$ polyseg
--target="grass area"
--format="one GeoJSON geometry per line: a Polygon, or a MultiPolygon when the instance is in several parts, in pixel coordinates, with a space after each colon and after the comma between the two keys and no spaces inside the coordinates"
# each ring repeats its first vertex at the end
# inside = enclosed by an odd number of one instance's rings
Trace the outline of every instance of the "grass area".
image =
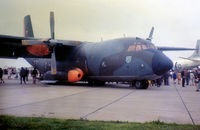
{"type": "Polygon", "coordinates": [[[8,129],[54,129],[62,129],[81,130],[119,130],[123,129],[128,130],[128,129],[133,130],[160,130],[158,129],[165,130],[163,129],[170,130],[200,130],[200,125],[193,125],[187,124],[181,125],[183,124],[165,123],[160,121],[156,121],[144,123],[121,122],[117,121],[107,121],[109,122],[103,121],[98,121],[78,120],[73,120],[67,119],[69,120],[51,118],[33,117],[19,117],[3,115],[0,115],[0,128],[1,130],[8,129]]]}

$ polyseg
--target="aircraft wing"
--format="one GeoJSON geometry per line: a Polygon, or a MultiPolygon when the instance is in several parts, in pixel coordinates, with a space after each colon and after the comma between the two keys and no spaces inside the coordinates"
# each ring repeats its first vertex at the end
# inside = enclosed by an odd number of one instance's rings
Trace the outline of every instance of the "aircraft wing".
{"type": "Polygon", "coordinates": [[[32,40],[33,38],[18,37],[16,36],[0,35],[0,57],[3,58],[13,58],[24,57],[28,56],[29,58],[29,54],[27,50],[26,51],[26,47],[22,45],[22,40],[32,40]]]}
{"type": "Polygon", "coordinates": [[[64,46],[70,46],[73,47],[78,46],[83,42],[78,41],[64,40],[56,40],[56,42],[64,46]]]}
{"type": "Polygon", "coordinates": [[[200,60],[190,58],[180,57],[180,58],[192,61],[196,62],[200,62],[200,60]]]}
{"type": "Polygon", "coordinates": [[[163,51],[180,51],[193,50],[197,50],[194,48],[190,48],[176,47],[157,47],[158,50],[163,51]]]}
{"type": "MultiPolygon", "coordinates": [[[[42,39],[31,38],[27,37],[23,37],[4,35],[0,35],[0,57],[3,58],[16,58],[21,57],[43,58],[50,58],[51,56],[50,51],[51,53],[49,46],[51,43],[42,39]],[[37,44],[32,44],[33,42],[37,44]]],[[[56,46],[58,51],[63,54],[64,53],[68,50],[81,44],[82,43],[78,41],[60,40],[53,40],[53,45],[56,46]],[[60,52],[61,51],[63,52],[60,52]]]]}

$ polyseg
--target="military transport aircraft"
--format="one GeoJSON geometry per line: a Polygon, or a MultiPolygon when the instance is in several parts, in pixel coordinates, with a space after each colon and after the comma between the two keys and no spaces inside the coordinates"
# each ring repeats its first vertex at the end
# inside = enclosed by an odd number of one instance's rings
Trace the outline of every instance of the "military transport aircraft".
{"type": "Polygon", "coordinates": [[[51,38],[43,39],[39,39],[35,38],[33,33],[31,20],[29,15],[24,18],[24,37],[9,36],[5,35],[0,35],[0,57],[7,58],[15,58],[22,57],[26,59],[31,65],[39,70],[43,75],[44,81],[63,81],[74,82],[82,80],[88,81],[89,84],[103,84],[107,81],[131,82],[133,86],[137,88],[144,89],[148,88],[148,80],[157,79],[172,68],[173,64],[171,60],[167,56],[162,53],[162,51],[171,50],[194,50],[189,48],[161,47],[157,47],[151,42],[153,34],[154,28],[152,28],[148,38],[144,39],[136,37],[131,37],[121,38],[95,43],[77,41],[61,40],[55,40],[54,33],[54,13],[50,11],[50,22],[51,38]]]}
{"type": "Polygon", "coordinates": [[[175,63],[174,68],[175,70],[190,69],[200,66],[200,40],[197,40],[196,47],[196,49],[192,55],[186,58],[187,57],[180,57],[181,59],[174,62],[175,63]]]}

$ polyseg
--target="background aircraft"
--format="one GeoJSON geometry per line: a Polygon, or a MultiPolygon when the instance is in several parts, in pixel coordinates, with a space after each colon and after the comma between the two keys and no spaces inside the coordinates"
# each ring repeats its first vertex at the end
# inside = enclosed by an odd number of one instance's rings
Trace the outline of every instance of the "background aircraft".
{"type": "Polygon", "coordinates": [[[187,48],[163,47],[157,47],[151,42],[153,34],[154,29],[153,27],[147,39],[142,39],[137,37],[121,38],[95,43],[77,41],[61,40],[55,40],[54,33],[54,15],[52,11],[50,14],[50,22],[51,38],[43,39],[38,39],[34,37],[30,16],[26,16],[24,20],[24,37],[18,37],[12,36],[0,35],[0,57],[13,58],[24,57],[31,65],[39,70],[43,75],[44,81],[54,81],[52,82],[60,81],[77,82],[75,81],[86,80],[90,84],[103,84],[107,81],[112,81],[131,82],[134,87],[144,89],[148,88],[148,80],[151,80],[159,78],[165,73],[171,69],[173,65],[172,61],[168,57],[162,53],[162,51],[173,50],[194,50],[187,48]]]}
{"type": "Polygon", "coordinates": [[[197,40],[196,47],[196,49],[192,55],[186,58],[184,57],[179,57],[183,59],[179,60],[178,60],[174,62],[175,64],[174,63],[174,68],[175,70],[188,69],[192,69],[192,68],[200,66],[200,40],[197,40]]]}

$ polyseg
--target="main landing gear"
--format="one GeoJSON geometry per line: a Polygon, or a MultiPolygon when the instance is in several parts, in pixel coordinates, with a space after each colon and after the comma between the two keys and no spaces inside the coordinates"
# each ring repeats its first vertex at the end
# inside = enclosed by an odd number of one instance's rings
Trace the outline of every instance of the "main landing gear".
{"type": "Polygon", "coordinates": [[[137,89],[147,89],[149,85],[148,81],[146,80],[140,80],[142,81],[136,80],[138,81],[133,81],[131,84],[131,86],[136,88],[137,89]]]}
{"type": "Polygon", "coordinates": [[[89,82],[88,80],[88,85],[91,86],[104,86],[105,84],[105,82],[103,81],[94,81],[90,80],[89,82]]]}

